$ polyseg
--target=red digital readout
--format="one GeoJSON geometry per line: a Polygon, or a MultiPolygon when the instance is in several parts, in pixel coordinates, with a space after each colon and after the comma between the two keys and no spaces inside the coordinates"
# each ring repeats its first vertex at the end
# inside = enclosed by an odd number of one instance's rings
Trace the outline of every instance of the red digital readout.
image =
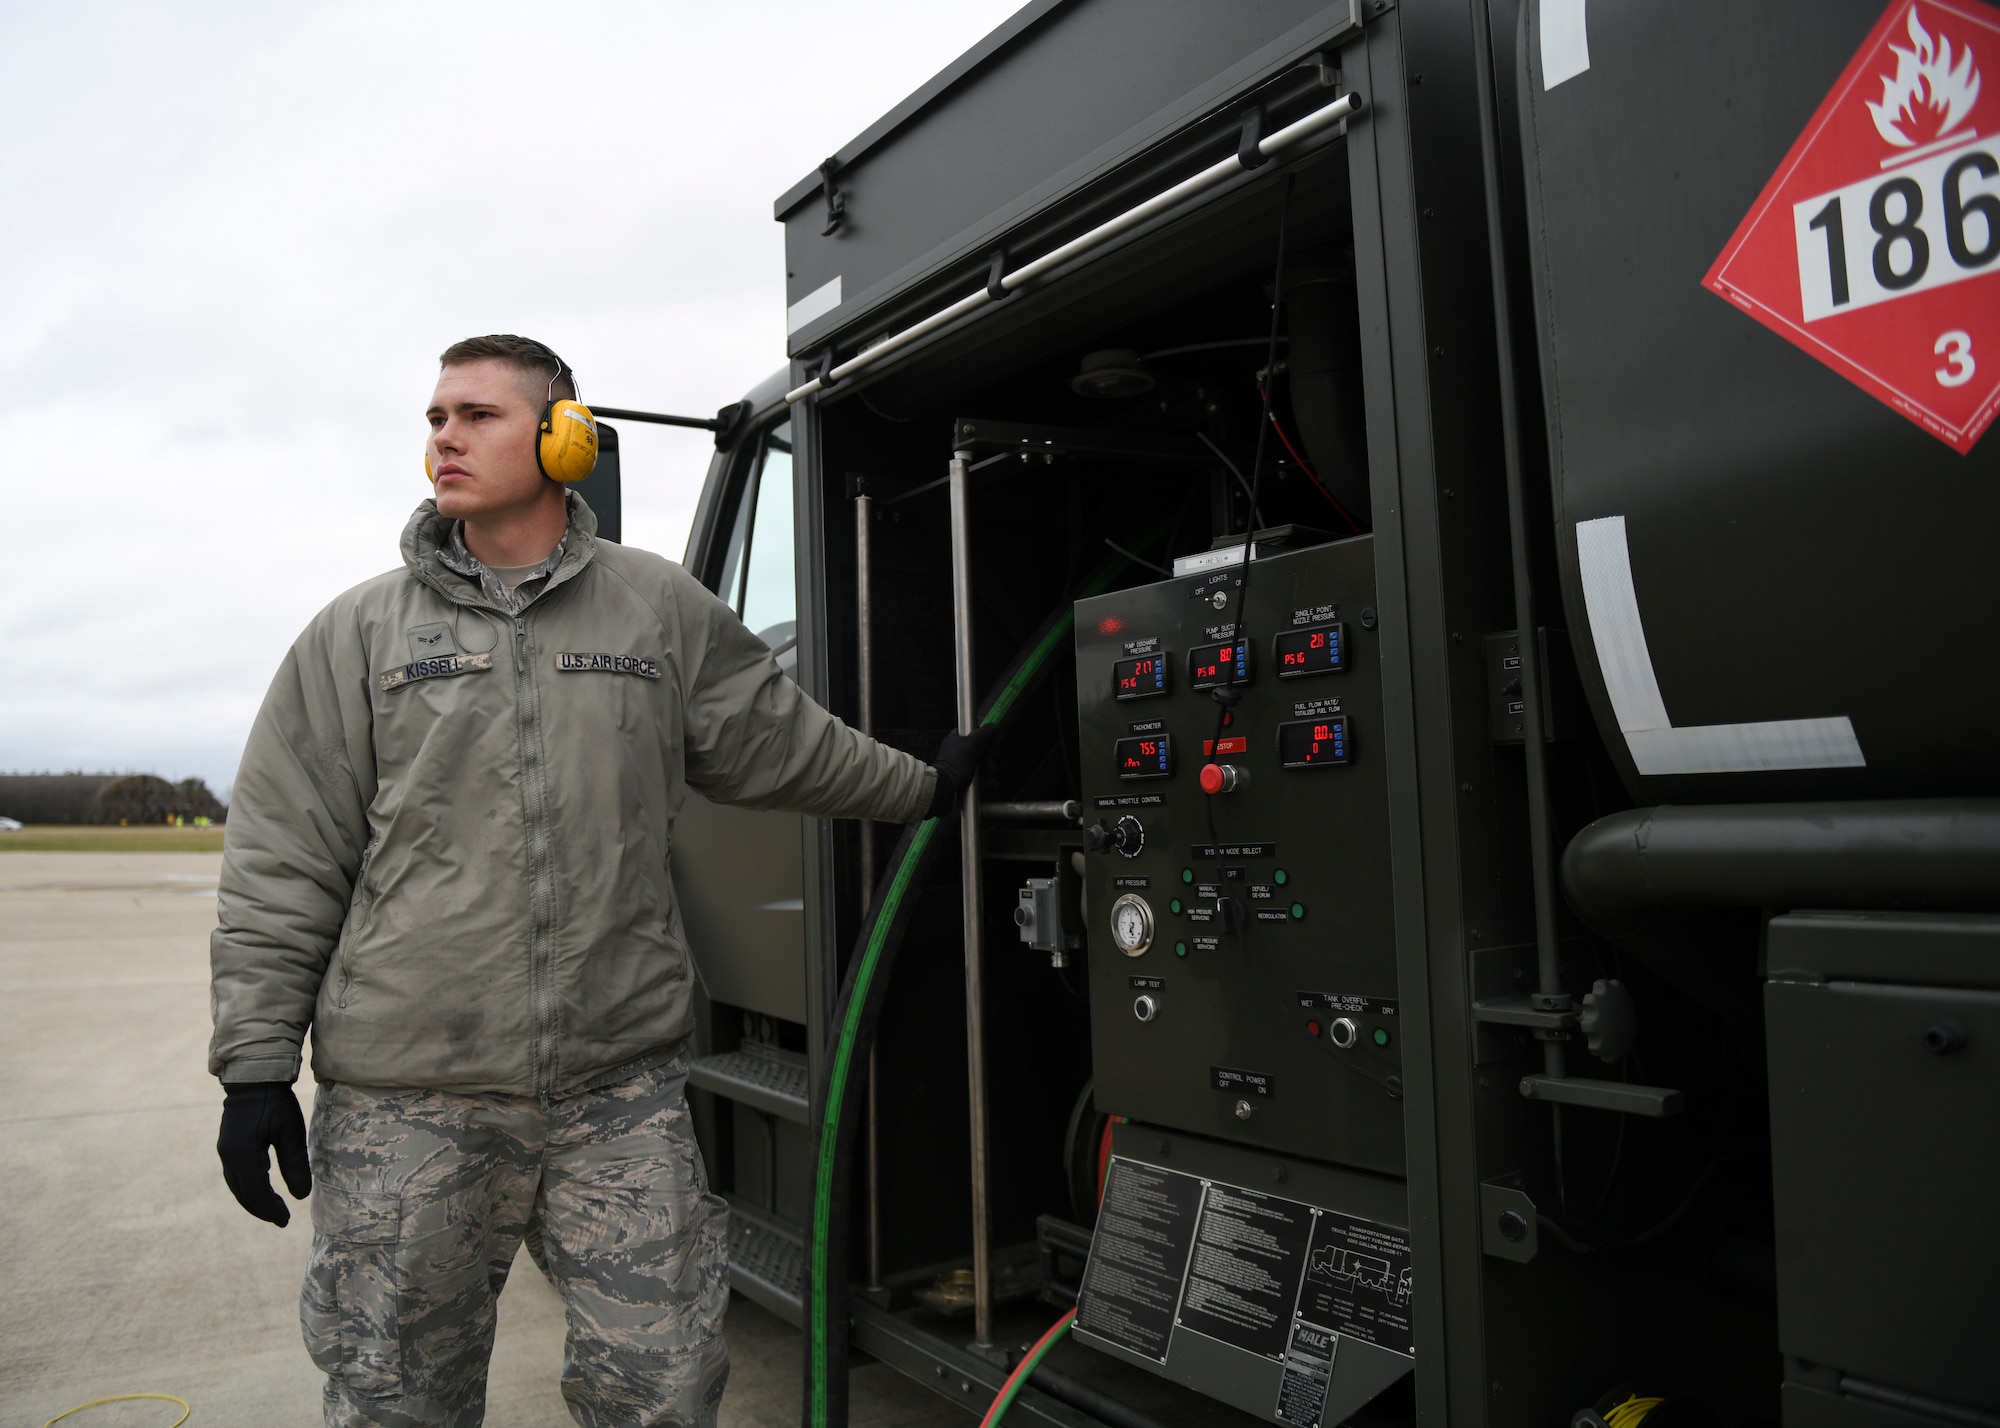
{"type": "Polygon", "coordinates": [[[1131,771],[1137,771],[1157,767],[1159,759],[1159,745],[1157,740],[1142,739],[1137,741],[1138,754],[1127,754],[1122,761],[1122,768],[1131,771]]]}
{"type": "Polygon", "coordinates": [[[1351,757],[1351,729],[1345,716],[1319,720],[1290,722],[1280,725],[1277,732],[1280,767],[1295,769],[1347,764],[1351,757]]]}
{"type": "Polygon", "coordinates": [[[1118,689],[1120,693],[1136,693],[1142,688],[1142,678],[1146,685],[1158,685],[1158,663],[1152,659],[1141,659],[1133,662],[1129,673],[1121,673],[1118,680],[1118,689]]]}
{"type": "Polygon", "coordinates": [[[1283,650],[1280,657],[1282,666],[1289,668],[1306,668],[1313,662],[1309,656],[1310,652],[1324,652],[1328,646],[1328,637],[1326,631],[1314,631],[1309,634],[1305,648],[1283,650]]]}
{"type": "Polygon", "coordinates": [[[1222,646],[1217,649],[1215,661],[1198,663],[1196,667],[1196,678],[1204,680],[1227,678],[1226,670],[1235,663],[1235,650],[1233,646],[1222,646]]]}

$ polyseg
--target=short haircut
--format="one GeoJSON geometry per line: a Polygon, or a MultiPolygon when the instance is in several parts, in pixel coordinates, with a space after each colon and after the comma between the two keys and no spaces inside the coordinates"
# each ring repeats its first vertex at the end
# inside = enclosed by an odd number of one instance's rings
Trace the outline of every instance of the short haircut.
{"type": "Polygon", "coordinates": [[[514,368],[526,378],[531,396],[538,404],[546,400],[577,400],[577,390],[572,370],[547,344],[514,334],[493,334],[464,339],[449,346],[440,356],[440,368],[483,360],[499,360],[514,368]],[[551,393],[550,378],[554,379],[551,393]]]}

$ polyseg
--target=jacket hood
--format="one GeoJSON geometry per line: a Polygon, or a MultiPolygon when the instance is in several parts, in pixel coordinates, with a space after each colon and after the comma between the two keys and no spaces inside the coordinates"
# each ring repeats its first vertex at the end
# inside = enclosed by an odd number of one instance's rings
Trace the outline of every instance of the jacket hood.
{"type": "MultiPolygon", "coordinates": [[[[402,534],[400,546],[404,562],[414,576],[459,603],[485,603],[480,587],[444,564],[438,554],[449,543],[454,519],[441,516],[433,499],[426,499],[415,509],[402,534]]],[[[563,558],[548,578],[544,593],[571,578],[594,558],[597,524],[594,513],[575,490],[564,490],[568,525],[563,558]]]]}

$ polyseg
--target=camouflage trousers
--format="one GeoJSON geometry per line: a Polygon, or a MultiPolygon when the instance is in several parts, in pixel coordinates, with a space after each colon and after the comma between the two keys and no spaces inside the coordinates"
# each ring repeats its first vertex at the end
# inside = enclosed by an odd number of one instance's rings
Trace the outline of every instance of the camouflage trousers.
{"type": "Polygon", "coordinates": [[[730,1367],[721,1329],[728,1298],[725,1203],[709,1192],[684,1096],[685,1054],[629,1080],[541,1105],[534,1097],[320,1085],[311,1121],[313,1243],[300,1298],[306,1347],[325,1374],[325,1424],[471,1428],[482,1422],[498,1297],[524,1235],[565,1302],[568,1330],[561,1387],[573,1419],[589,1428],[637,1425],[713,1428],[730,1367]]]}

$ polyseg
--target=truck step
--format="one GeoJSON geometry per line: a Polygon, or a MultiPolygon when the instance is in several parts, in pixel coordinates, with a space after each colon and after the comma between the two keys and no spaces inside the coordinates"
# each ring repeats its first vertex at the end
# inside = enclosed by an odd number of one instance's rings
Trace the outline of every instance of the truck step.
{"type": "Polygon", "coordinates": [[[734,1196],[729,1196],[732,1217],[729,1235],[729,1263],[732,1288],[793,1325],[801,1324],[805,1278],[805,1249],[798,1230],[734,1196]]]}
{"type": "Polygon", "coordinates": [[[804,1126],[810,1123],[809,1084],[805,1056],[772,1048],[752,1046],[692,1060],[689,1070],[689,1084],[804,1126]]]}

